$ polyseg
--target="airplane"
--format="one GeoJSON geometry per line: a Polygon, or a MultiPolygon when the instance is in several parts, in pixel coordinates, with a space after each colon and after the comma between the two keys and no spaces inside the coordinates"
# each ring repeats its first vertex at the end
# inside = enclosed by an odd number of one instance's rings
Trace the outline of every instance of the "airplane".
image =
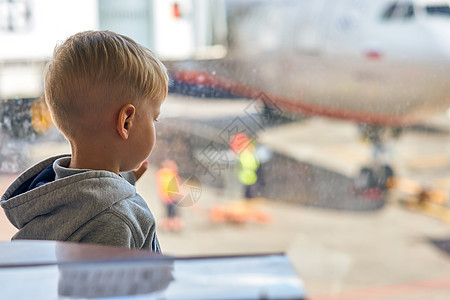
{"type": "Polygon", "coordinates": [[[171,90],[177,93],[200,96],[213,93],[245,98],[262,100],[268,106],[274,106],[282,111],[309,116],[319,116],[351,121],[357,124],[361,132],[374,147],[372,165],[363,167],[355,180],[356,185],[362,189],[375,188],[386,189],[388,180],[394,173],[390,164],[382,160],[386,138],[398,136],[404,127],[416,124],[433,112],[447,110],[450,104],[450,1],[434,0],[395,1],[391,0],[370,1],[352,0],[258,0],[250,1],[228,0],[226,4],[228,38],[224,57],[216,59],[195,59],[168,63],[173,82],[171,90]]]}
{"type": "MultiPolygon", "coordinates": [[[[357,179],[358,185],[386,187],[387,179],[394,174],[390,164],[382,161],[387,132],[396,137],[403,127],[416,124],[432,112],[448,109],[450,100],[450,12],[448,0],[381,0],[377,1],[361,0],[217,0],[205,2],[193,0],[182,0],[173,2],[155,0],[149,2],[153,9],[153,19],[164,25],[145,29],[140,35],[154,38],[149,45],[167,64],[172,81],[171,92],[200,96],[205,95],[259,99],[266,103],[268,113],[274,107],[284,112],[310,116],[319,116],[346,120],[356,123],[365,137],[373,144],[373,165],[361,169],[361,174],[357,179]],[[190,42],[184,45],[187,38],[190,42]]],[[[17,31],[9,32],[12,24],[4,24],[8,30],[0,36],[8,44],[27,43],[32,35],[36,40],[33,44],[41,46],[39,40],[43,35],[51,46],[40,49],[38,59],[43,60],[50,55],[56,36],[49,40],[45,26],[51,26],[44,14],[48,6],[55,11],[59,8],[54,0],[46,0],[47,6],[35,6],[35,22],[17,22],[17,31]]],[[[66,28],[66,32],[95,27],[108,21],[108,28],[131,36],[148,21],[139,19],[139,26],[120,27],[124,20],[111,20],[112,16],[123,16],[115,13],[95,14],[105,8],[92,0],[86,0],[74,8],[91,12],[83,23],[66,28]],[[134,29],[127,33],[126,28],[134,29]]],[[[1,52],[2,59],[26,59],[36,49],[24,46],[19,52],[1,52]]],[[[8,124],[15,109],[9,109],[6,103],[19,104],[3,93],[0,98],[9,98],[8,102],[2,101],[2,124],[8,124]]],[[[25,124],[38,124],[38,128],[48,129],[49,119],[46,110],[37,110],[35,122],[21,122],[25,124]]],[[[3,81],[2,86],[10,88],[17,87],[11,94],[17,96],[17,90],[24,92],[21,76],[17,86],[3,81]]],[[[42,84],[41,75],[31,75],[35,84],[26,85],[38,91],[42,84]]],[[[23,106],[30,107],[33,102],[24,100],[23,106]]],[[[124,3],[118,10],[131,9],[124,3]]],[[[58,13],[63,17],[67,15],[67,9],[58,13]]],[[[13,78],[2,73],[2,80],[13,78]]],[[[30,94],[20,96],[31,98],[30,94]]],[[[41,73],[33,69],[33,74],[41,73]]]]}

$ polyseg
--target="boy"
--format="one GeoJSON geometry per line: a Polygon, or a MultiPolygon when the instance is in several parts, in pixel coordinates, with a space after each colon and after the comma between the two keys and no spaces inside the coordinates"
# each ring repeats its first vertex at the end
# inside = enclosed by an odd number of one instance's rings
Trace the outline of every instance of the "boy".
{"type": "Polygon", "coordinates": [[[19,230],[12,239],[38,239],[95,243],[145,249],[161,252],[155,231],[155,221],[145,201],[137,194],[134,186],[118,173],[137,170],[131,183],[146,169],[142,163],[150,154],[155,142],[155,130],[154,125],[160,112],[160,107],[167,94],[168,80],[166,68],[149,50],[139,45],[129,38],[109,31],[88,31],[73,35],[56,48],[52,59],[48,64],[45,76],[45,99],[55,124],[71,145],[71,156],[52,157],[27,170],[10,186],[2,197],[1,204],[8,218],[19,230]]]}

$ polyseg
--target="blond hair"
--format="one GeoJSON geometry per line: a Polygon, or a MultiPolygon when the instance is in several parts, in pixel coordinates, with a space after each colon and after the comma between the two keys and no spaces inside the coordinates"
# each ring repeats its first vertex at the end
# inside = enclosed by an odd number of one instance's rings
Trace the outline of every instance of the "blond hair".
{"type": "Polygon", "coordinates": [[[75,34],[56,47],[52,58],[48,64],[45,75],[45,98],[55,124],[67,138],[72,135],[76,120],[83,119],[84,115],[90,112],[101,113],[107,107],[120,102],[126,102],[138,105],[144,99],[160,101],[166,97],[168,89],[168,77],[166,68],[155,56],[150,50],[138,44],[130,38],[110,31],[88,31],[75,34]]]}

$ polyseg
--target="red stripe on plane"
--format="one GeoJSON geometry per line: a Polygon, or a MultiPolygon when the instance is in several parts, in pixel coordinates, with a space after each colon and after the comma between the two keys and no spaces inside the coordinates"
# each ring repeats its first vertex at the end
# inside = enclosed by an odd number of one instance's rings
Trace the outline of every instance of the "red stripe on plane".
{"type": "Polygon", "coordinates": [[[299,99],[292,99],[268,93],[254,87],[237,82],[229,79],[214,75],[204,71],[190,70],[178,70],[173,73],[173,78],[178,81],[195,85],[202,85],[214,88],[218,88],[244,98],[253,99],[259,99],[264,100],[263,94],[281,109],[300,114],[311,116],[320,116],[346,120],[365,124],[385,126],[405,126],[414,124],[413,120],[397,115],[381,114],[349,110],[329,107],[308,103],[299,99]]]}

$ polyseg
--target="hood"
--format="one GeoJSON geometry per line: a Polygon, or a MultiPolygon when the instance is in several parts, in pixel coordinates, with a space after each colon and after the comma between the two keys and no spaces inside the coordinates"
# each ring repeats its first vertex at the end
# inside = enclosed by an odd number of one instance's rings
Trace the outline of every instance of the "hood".
{"type": "Polygon", "coordinates": [[[5,192],[1,199],[1,205],[11,223],[20,230],[23,235],[46,239],[65,240],[82,225],[101,212],[121,200],[133,196],[136,192],[135,187],[118,175],[108,171],[82,170],[69,169],[70,156],[56,156],[43,161],[27,170],[18,177],[5,192]],[[56,226],[59,230],[54,230],[56,226]]]}

